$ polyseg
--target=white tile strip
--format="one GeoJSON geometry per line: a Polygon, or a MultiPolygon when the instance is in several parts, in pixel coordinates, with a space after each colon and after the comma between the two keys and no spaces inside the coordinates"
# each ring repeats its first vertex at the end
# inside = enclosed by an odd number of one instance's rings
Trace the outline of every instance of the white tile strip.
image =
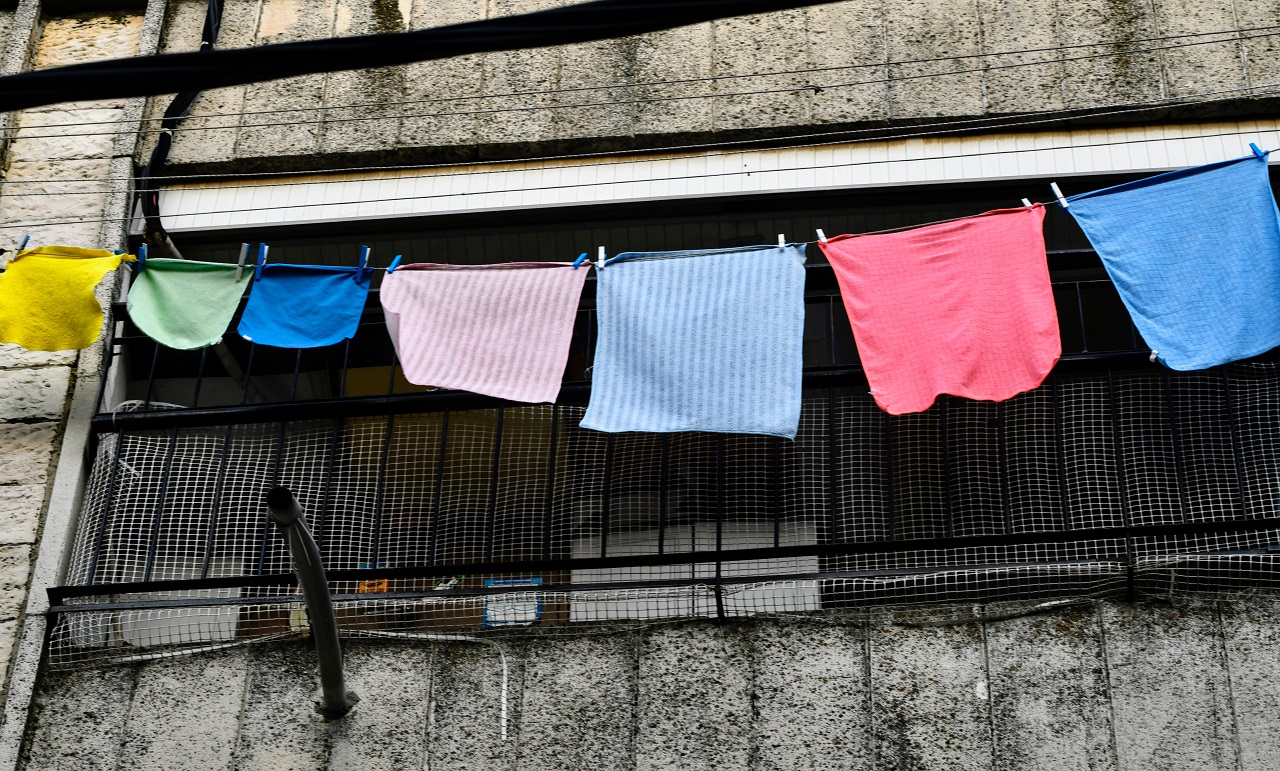
{"type": "MultiPolygon", "coordinates": [[[[822,146],[669,156],[621,156],[588,160],[515,162],[507,164],[337,174],[192,184],[167,189],[160,194],[167,227],[172,232],[208,231],[249,226],[258,227],[610,203],[978,181],[1059,178],[1090,174],[1159,172],[1247,155],[1250,141],[1266,149],[1280,148],[1280,120],[1249,120],[1163,126],[1094,128],[1075,130],[882,140],[822,146]]],[[[1049,200],[1049,191],[1032,186],[1025,193],[1034,200],[1049,200]]]]}

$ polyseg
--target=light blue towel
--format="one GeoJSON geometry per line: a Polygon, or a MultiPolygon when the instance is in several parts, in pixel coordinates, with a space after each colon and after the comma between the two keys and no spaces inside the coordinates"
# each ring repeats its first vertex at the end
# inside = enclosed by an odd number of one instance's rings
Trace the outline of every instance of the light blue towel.
{"type": "Polygon", "coordinates": [[[606,432],[668,432],[695,431],[762,434],[795,438],[801,405],[805,273],[803,244],[660,253],[625,253],[609,259],[597,275],[598,333],[589,405],[580,426],[606,432]]]}
{"type": "Polygon", "coordinates": [[[1168,173],[1068,198],[1069,209],[1099,254],[1137,328],[1162,363],[1175,370],[1198,370],[1257,355],[1280,345],[1280,216],[1270,187],[1265,156],[1252,156],[1168,173]]]}
{"type": "Polygon", "coordinates": [[[371,270],[362,268],[280,264],[269,264],[262,267],[261,278],[254,281],[238,329],[242,337],[257,344],[286,348],[311,348],[331,345],[355,336],[370,287],[371,270]]]}

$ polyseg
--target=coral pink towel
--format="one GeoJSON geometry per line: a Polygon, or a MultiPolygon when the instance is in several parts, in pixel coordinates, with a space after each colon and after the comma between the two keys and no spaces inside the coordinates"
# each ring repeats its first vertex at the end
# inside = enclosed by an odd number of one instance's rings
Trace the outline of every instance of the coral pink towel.
{"type": "Polygon", "coordinates": [[[1031,208],[997,210],[963,219],[893,233],[832,238],[820,246],[835,270],[863,365],[876,402],[892,415],[928,410],[938,395],[948,394],[980,400],[1004,400],[1040,385],[1060,356],[1061,345],[1043,238],[1044,208],[1038,204],[1031,208]]]}
{"type": "Polygon", "coordinates": [[[511,263],[475,266],[424,264],[403,265],[385,277],[380,293],[389,331],[406,378],[412,383],[468,391],[521,402],[553,402],[558,395],[568,356],[575,317],[588,269],[559,263],[511,263]]]}

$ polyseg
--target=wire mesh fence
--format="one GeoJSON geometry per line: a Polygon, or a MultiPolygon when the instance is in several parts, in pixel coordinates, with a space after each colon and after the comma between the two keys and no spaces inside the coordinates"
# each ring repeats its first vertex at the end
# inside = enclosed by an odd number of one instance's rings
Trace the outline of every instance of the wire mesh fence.
{"type": "Polygon", "coordinates": [[[1074,597],[1263,591],[1274,589],[1280,529],[1280,370],[1275,363],[1255,362],[1184,375],[1151,369],[1057,373],[1040,388],[999,405],[944,397],[927,413],[890,418],[854,383],[807,388],[797,440],[710,434],[602,434],[578,428],[582,407],[564,404],[117,432],[103,435],[98,445],[65,586],[55,591],[49,662],[56,667],[94,666],[308,634],[307,616],[291,582],[288,551],[265,510],[265,491],[287,485],[302,505],[330,573],[340,629],[347,636],[426,638],[437,635],[588,634],[688,618],[723,618],[870,606],[1074,597]]]}

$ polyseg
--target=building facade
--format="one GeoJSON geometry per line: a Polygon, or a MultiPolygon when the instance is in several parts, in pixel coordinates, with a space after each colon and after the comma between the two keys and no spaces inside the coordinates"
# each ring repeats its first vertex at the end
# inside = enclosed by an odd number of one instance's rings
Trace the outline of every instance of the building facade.
{"type": "MultiPolygon", "coordinates": [[[[206,351],[176,352],[151,343],[128,319],[124,271],[103,283],[104,340],[78,353],[0,352],[0,560],[5,588],[0,649],[6,667],[0,763],[17,768],[904,768],[1047,769],[1268,768],[1277,753],[1273,558],[1280,504],[1280,378],[1273,355],[1206,372],[1173,373],[1153,365],[1095,254],[1067,215],[1052,206],[1045,232],[1065,355],[1044,386],[1000,405],[945,398],[925,414],[889,418],[871,402],[831,270],[811,243],[807,265],[804,406],[797,441],[704,434],[606,436],[577,427],[591,384],[595,295],[588,285],[560,398],[555,405],[519,406],[411,386],[400,373],[375,301],[351,343],[306,352],[255,346],[233,334],[206,351]],[[277,483],[292,488],[310,515],[334,582],[356,710],[338,721],[315,715],[315,656],[282,541],[265,516],[262,494],[277,483]]],[[[851,1],[616,40],[275,81],[202,93],[176,132],[159,204],[171,239],[185,257],[234,263],[243,244],[268,243],[272,261],[343,266],[371,245],[375,263],[568,261],[582,253],[733,247],[909,226],[1052,198],[1050,181],[1071,193],[1278,146],[1280,7],[1273,3],[1081,0],[851,1]]],[[[167,97],[56,105],[7,116],[0,239],[133,250],[142,241],[131,180],[154,146],[167,97]]],[[[2,72],[198,48],[207,5],[187,0],[82,5],[22,1],[4,12],[2,72]]],[[[219,48],[429,27],[538,10],[546,4],[227,0],[219,48]]]]}

